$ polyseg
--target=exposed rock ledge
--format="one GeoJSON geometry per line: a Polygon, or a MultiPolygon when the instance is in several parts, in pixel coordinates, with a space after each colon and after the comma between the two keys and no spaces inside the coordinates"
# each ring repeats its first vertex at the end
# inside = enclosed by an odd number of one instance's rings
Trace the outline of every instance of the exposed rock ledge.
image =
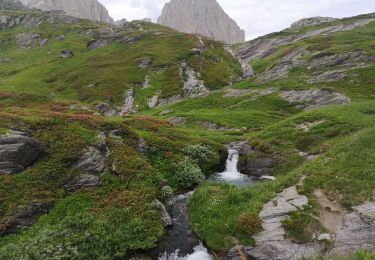
{"type": "Polygon", "coordinates": [[[312,257],[323,254],[327,256],[336,255],[343,255],[363,249],[369,251],[375,251],[375,201],[369,201],[359,206],[353,207],[353,212],[345,215],[343,223],[334,234],[321,234],[316,242],[301,244],[294,243],[285,238],[285,231],[282,226],[282,221],[287,218],[290,212],[297,211],[308,205],[308,200],[306,196],[298,194],[296,187],[294,186],[284,190],[283,192],[277,195],[275,199],[265,204],[260,214],[262,221],[263,231],[254,237],[257,247],[238,247],[231,250],[228,255],[229,260],[243,259],[238,257],[238,254],[233,254],[234,251],[241,250],[249,259],[266,260],[270,259],[287,260],[294,260],[312,257]],[[329,237],[329,240],[334,240],[330,246],[319,238],[329,237]]]}

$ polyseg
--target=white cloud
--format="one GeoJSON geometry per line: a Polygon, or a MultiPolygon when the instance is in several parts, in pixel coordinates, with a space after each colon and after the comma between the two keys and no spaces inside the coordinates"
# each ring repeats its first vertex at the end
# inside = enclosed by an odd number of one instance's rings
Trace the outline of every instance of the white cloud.
{"type": "MultiPolygon", "coordinates": [[[[366,13],[375,12],[375,0],[234,0],[218,0],[226,12],[246,31],[247,39],[251,39],[265,34],[281,30],[287,27],[293,22],[303,18],[317,16],[327,16],[341,18],[366,13]]],[[[106,6],[109,11],[111,16],[117,20],[123,18],[130,20],[147,18],[151,18],[156,21],[161,12],[163,5],[170,0],[98,0],[106,6]]]]}

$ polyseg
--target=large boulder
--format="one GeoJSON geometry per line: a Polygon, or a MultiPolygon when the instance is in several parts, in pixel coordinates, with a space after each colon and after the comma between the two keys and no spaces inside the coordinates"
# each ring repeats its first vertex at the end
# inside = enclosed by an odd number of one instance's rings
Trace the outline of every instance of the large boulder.
{"type": "Polygon", "coordinates": [[[274,174],[275,160],[272,158],[267,157],[263,157],[261,158],[257,158],[249,160],[244,161],[246,162],[240,163],[240,169],[241,173],[257,177],[260,177],[265,175],[267,176],[271,176],[274,174]]]}
{"type": "Polygon", "coordinates": [[[31,137],[19,135],[11,135],[7,136],[0,136],[0,173],[12,174],[20,172],[37,161],[41,157],[45,150],[45,147],[39,142],[31,137]]]}

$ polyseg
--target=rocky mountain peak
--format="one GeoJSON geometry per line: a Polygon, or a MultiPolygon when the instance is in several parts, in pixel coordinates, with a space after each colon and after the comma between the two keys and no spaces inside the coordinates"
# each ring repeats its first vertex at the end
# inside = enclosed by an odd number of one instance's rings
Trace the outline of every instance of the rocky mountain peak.
{"type": "Polygon", "coordinates": [[[20,0],[25,7],[40,9],[45,11],[54,10],[62,10],[67,14],[74,17],[92,20],[114,24],[114,20],[110,17],[106,8],[96,0],[42,0],[20,0]]]}
{"type": "Polygon", "coordinates": [[[173,0],[164,6],[162,13],[158,20],[158,23],[172,28],[182,32],[200,34],[207,37],[230,44],[244,42],[245,38],[245,32],[237,25],[235,21],[228,16],[216,0],[173,0]]]}

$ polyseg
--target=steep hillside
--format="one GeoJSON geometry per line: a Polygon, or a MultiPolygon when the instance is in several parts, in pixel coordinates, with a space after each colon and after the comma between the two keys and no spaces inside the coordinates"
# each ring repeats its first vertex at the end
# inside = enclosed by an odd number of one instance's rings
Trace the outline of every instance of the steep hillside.
{"type": "Polygon", "coordinates": [[[224,259],[296,259],[306,257],[322,259],[367,259],[375,249],[375,197],[375,146],[375,16],[371,14],[345,19],[311,18],[297,22],[290,28],[246,43],[229,46],[192,34],[183,34],[162,26],[141,21],[127,23],[120,27],[79,19],[53,12],[0,10],[0,259],[118,259],[136,257],[143,259],[180,255],[190,253],[199,242],[194,236],[194,246],[177,252],[161,250],[167,241],[183,247],[185,242],[174,237],[173,222],[168,213],[173,214],[181,199],[192,195],[187,203],[194,231],[210,252],[224,259]],[[238,169],[252,179],[251,186],[239,187],[214,181],[211,174],[224,170],[228,146],[239,154],[238,169]],[[195,188],[194,194],[177,196],[195,188]]]}
{"type": "Polygon", "coordinates": [[[127,24],[123,27],[114,27],[104,24],[98,24],[85,20],[81,20],[56,13],[27,12],[23,13],[2,12],[3,18],[0,25],[1,49],[1,63],[7,66],[1,66],[0,71],[3,95],[31,95],[34,100],[43,100],[43,105],[49,102],[62,101],[69,107],[69,103],[78,101],[86,103],[90,109],[105,101],[109,111],[130,113],[136,110],[144,110],[162,103],[166,103],[200,94],[213,89],[219,89],[239,79],[242,74],[241,68],[231,55],[224,51],[223,47],[218,43],[192,35],[185,35],[151,23],[135,22],[127,24]]]}

